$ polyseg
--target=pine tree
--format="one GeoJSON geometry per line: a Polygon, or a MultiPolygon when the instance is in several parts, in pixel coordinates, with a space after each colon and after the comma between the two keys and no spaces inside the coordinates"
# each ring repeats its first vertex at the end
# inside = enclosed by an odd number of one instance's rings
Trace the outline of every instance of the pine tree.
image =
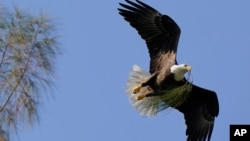
{"type": "Polygon", "coordinates": [[[3,9],[0,13],[0,87],[0,141],[7,141],[12,133],[15,133],[19,129],[28,126],[32,126],[34,122],[39,121],[39,108],[44,96],[53,86],[55,61],[60,51],[58,44],[58,37],[56,34],[56,28],[52,21],[43,14],[36,16],[15,8],[12,12],[7,9],[3,9]]]}

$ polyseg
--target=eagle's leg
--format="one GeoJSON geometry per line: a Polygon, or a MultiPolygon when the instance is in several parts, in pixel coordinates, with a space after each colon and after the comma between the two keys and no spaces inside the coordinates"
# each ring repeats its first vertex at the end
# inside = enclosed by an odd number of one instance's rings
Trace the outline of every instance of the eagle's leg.
{"type": "Polygon", "coordinates": [[[142,88],[142,85],[138,86],[133,89],[133,94],[135,94],[139,93],[141,88],[142,88]]]}
{"type": "Polygon", "coordinates": [[[136,101],[137,99],[138,101],[144,99],[142,98],[146,98],[145,97],[144,93],[143,95],[139,95],[136,97],[136,101]]]}
{"type": "Polygon", "coordinates": [[[136,101],[137,99],[138,101],[143,99],[144,98],[148,96],[146,95],[150,95],[155,93],[154,92],[152,88],[148,86],[147,89],[148,89],[148,93],[144,94],[141,94],[136,97],[136,101]]]}
{"type": "Polygon", "coordinates": [[[133,94],[135,94],[139,93],[141,88],[147,86],[151,87],[153,90],[153,85],[156,81],[157,76],[156,78],[156,76],[158,75],[154,74],[148,79],[148,80],[143,83],[140,83],[142,84],[138,86],[133,89],[133,94]]]}
{"type": "Polygon", "coordinates": [[[143,83],[140,83],[142,84],[138,86],[133,89],[133,94],[135,94],[139,93],[141,88],[147,86],[149,86],[150,88],[149,81],[152,77],[150,79],[143,83]]]}

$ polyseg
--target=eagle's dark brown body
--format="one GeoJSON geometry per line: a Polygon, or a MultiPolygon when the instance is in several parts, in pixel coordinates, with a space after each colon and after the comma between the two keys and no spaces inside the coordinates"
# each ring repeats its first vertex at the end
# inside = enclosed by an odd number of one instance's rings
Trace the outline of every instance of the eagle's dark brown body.
{"type": "Polygon", "coordinates": [[[215,116],[216,118],[219,113],[219,105],[217,96],[215,92],[196,86],[189,82],[184,78],[180,81],[175,81],[173,75],[169,70],[173,65],[177,64],[176,57],[177,48],[181,30],[174,20],[168,16],[162,14],[150,6],[138,0],[134,2],[126,0],[127,4],[119,4],[124,8],[119,8],[119,14],[123,16],[126,21],[130,23],[130,25],[136,29],[141,37],[146,42],[150,57],[150,68],[149,73],[145,72],[139,66],[134,66],[130,74],[127,85],[126,90],[131,102],[132,106],[136,108],[141,114],[149,116],[155,115],[159,112],[170,107],[177,109],[184,114],[187,127],[186,133],[187,137],[187,141],[210,141],[214,125],[215,116]],[[146,95],[145,98],[136,99],[136,95],[146,95]]]}

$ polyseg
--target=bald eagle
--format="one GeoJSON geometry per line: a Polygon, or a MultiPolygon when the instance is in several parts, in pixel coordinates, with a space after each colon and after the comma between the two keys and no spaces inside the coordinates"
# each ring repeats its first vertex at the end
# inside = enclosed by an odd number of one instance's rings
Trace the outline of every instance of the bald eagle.
{"type": "Polygon", "coordinates": [[[167,15],[162,14],[150,6],[138,0],[134,2],[126,0],[127,4],[119,3],[122,8],[118,8],[119,14],[137,30],[141,38],[145,40],[150,56],[150,67],[149,72],[143,71],[139,66],[134,65],[127,82],[126,91],[134,108],[143,115],[149,116],[153,116],[162,111],[169,108],[175,108],[184,114],[185,122],[187,126],[186,133],[187,137],[187,141],[209,141],[213,130],[215,117],[217,117],[219,113],[219,105],[217,96],[214,91],[208,90],[195,85],[186,78],[185,77],[185,73],[190,72],[192,68],[190,65],[184,64],[178,64],[176,60],[177,47],[181,31],[179,27],[174,20],[167,15]]]}

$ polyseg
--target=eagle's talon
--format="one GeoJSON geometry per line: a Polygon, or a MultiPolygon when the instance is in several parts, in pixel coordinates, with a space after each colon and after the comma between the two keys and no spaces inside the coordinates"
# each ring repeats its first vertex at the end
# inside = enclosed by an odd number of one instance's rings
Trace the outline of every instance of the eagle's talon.
{"type": "Polygon", "coordinates": [[[136,101],[137,99],[138,101],[143,99],[145,96],[146,95],[139,95],[136,97],[136,101]]]}
{"type": "Polygon", "coordinates": [[[139,86],[133,89],[133,94],[136,94],[140,92],[141,86],[139,86]]]}

